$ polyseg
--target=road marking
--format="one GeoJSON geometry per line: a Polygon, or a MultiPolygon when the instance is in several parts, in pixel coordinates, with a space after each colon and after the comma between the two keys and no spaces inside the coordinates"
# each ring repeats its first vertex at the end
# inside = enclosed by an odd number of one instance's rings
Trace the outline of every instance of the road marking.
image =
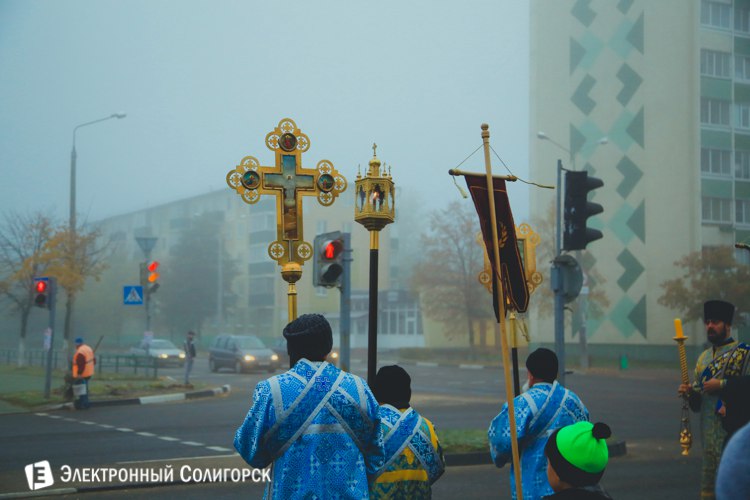
{"type": "Polygon", "coordinates": [[[427,367],[437,367],[439,363],[435,362],[418,362],[420,361],[416,362],[416,366],[427,367]]]}
{"type": "Polygon", "coordinates": [[[483,369],[484,367],[483,365],[465,364],[459,364],[459,368],[464,369],[483,369]]]}
{"type": "MultiPolygon", "coordinates": [[[[155,437],[161,440],[172,442],[178,442],[184,445],[198,447],[204,447],[209,450],[220,452],[233,452],[229,448],[218,446],[207,446],[203,443],[192,441],[182,441],[178,438],[169,436],[159,436],[153,433],[143,431],[137,432],[132,429],[123,427],[116,427],[112,425],[99,423],[92,421],[82,420],[43,413],[36,413],[36,415],[55,419],[60,419],[85,425],[94,425],[106,429],[114,429],[120,432],[133,432],[139,436],[148,437],[155,437]]],[[[191,458],[202,458],[225,457],[238,455],[236,453],[228,455],[218,455],[206,457],[188,457],[191,458]]],[[[145,462],[142,460],[128,462],[117,462],[120,463],[136,463],[145,462]]],[[[163,461],[163,459],[151,461],[163,461]]]]}
{"type": "Polygon", "coordinates": [[[136,464],[145,463],[165,462],[178,461],[197,460],[214,459],[218,459],[234,457],[238,457],[240,455],[236,452],[231,454],[215,455],[202,456],[190,457],[178,457],[172,458],[154,459],[142,460],[124,461],[116,462],[116,464],[120,465],[138,463],[136,464]]]}

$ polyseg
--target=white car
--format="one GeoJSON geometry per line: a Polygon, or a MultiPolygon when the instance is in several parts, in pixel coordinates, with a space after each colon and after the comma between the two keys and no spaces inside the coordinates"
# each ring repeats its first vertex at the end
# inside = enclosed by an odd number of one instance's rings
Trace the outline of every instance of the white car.
{"type": "Polygon", "coordinates": [[[136,356],[148,356],[156,359],[159,366],[184,366],[185,354],[183,350],[178,348],[170,341],[166,339],[153,339],[147,343],[141,343],[131,348],[130,353],[136,356]]]}

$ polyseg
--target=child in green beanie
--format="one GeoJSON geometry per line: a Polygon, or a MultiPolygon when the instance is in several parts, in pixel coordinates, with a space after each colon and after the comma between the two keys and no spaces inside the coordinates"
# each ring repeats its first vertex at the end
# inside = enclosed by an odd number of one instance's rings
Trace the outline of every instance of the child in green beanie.
{"type": "Polygon", "coordinates": [[[550,436],[545,447],[545,455],[548,461],[547,474],[550,485],[555,493],[543,498],[559,500],[572,499],[578,500],[597,499],[612,499],[598,483],[603,475],[608,461],[608,450],[606,440],[612,434],[607,424],[582,421],[558,429],[550,436]]]}

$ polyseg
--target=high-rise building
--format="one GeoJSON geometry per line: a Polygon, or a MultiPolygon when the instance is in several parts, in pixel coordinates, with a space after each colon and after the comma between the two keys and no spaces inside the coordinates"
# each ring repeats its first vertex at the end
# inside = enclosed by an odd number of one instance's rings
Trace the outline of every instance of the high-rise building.
{"type": "MultiPolygon", "coordinates": [[[[604,213],[590,219],[590,227],[602,230],[604,238],[589,244],[579,257],[585,269],[594,268],[600,278],[598,283],[589,274],[583,289],[604,292],[609,303],[598,317],[588,313],[586,324],[590,352],[662,357],[673,354],[673,319],[676,313],[658,304],[663,282],[678,276],[679,270],[674,264],[681,256],[712,246],[730,245],[750,238],[750,0],[569,0],[558,2],[533,1],[531,5],[530,160],[533,179],[555,185],[558,157],[569,170],[586,170],[604,181],[591,200],[603,205],[604,213]]],[[[554,194],[543,190],[532,190],[532,213],[535,220],[546,218],[553,206],[554,194]]],[[[538,341],[551,342],[553,329],[551,316],[537,318],[538,341]]],[[[699,324],[688,325],[692,347],[697,347],[706,339],[699,324]]],[[[576,346],[568,325],[565,343],[576,346]]],[[[736,255],[747,263],[746,251],[736,255]]]]}

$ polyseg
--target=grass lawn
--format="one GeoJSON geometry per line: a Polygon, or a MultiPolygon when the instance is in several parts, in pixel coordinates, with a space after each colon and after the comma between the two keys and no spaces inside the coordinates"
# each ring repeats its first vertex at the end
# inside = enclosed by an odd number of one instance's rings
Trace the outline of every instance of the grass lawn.
{"type": "MultiPolygon", "coordinates": [[[[65,402],[64,393],[65,384],[64,379],[65,372],[61,370],[53,370],[51,378],[50,399],[44,399],[45,375],[44,368],[36,366],[21,367],[6,365],[0,365],[0,399],[19,406],[30,408],[47,404],[65,402]]],[[[109,373],[95,374],[89,382],[90,396],[92,400],[118,399],[184,391],[186,387],[171,377],[160,377],[156,378],[127,374],[109,373]]],[[[205,384],[197,384],[189,390],[199,390],[205,387],[205,384]]]]}

